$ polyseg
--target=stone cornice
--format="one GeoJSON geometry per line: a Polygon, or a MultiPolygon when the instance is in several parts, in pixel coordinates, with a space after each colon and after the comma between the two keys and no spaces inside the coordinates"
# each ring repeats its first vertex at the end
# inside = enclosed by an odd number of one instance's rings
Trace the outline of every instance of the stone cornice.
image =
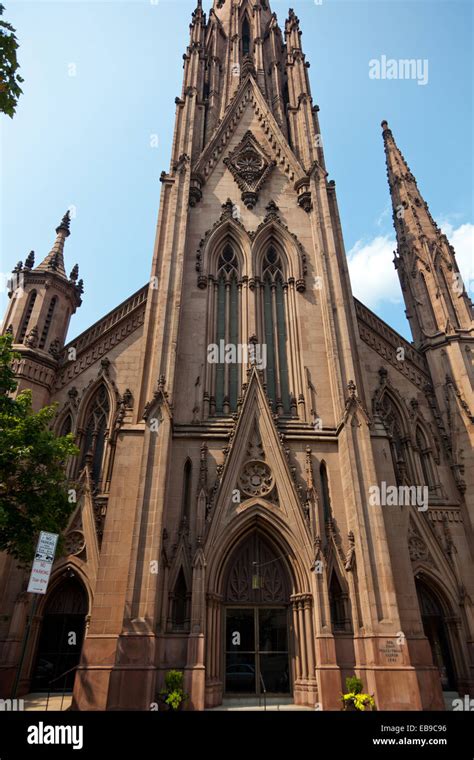
{"type": "Polygon", "coordinates": [[[394,367],[417,387],[422,389],[431,379],[425,359],[413,346],[359,301],[354,298],[356,313],[358,320],[359,332],[361,339],[382,357],[387,362],[394,367]],[[397,351],[400,347],[404,349],[405,355],[403,362],[397,359],[397,351]]]}
{"type": "Polygon", "coordinates": [[[147,284],[72,341],[65,346],[62,355],[62,364],[59,369],[56,385],[58,390],[75,378],[101,357],[127,337],[144,323],[145,310],[148,288],[147,284]],[[69,349],[76,349],[76,359],[68,362],[69,349]]]}
{"type": "Polygon", "coordinates": [[[42,351],[24,348],[23,345],[19,346],[14,345],[13,348],[21,354],[21,358],[14,360],[12,365],[17,379],[22,378],[51,390],[55,378],[57,362],[51,356],[43,355],[42,351]]]}
{"type": "Polygon", "coordinates": [[[36,269],[32,270],[24,269],[19,273],[24,277],[25,284],[41,287],[49,286],[45,283],[53,284],[55,289],[69,300],[74,309],[81,305],[82,301],[78,287],[73,281],[66,279],[56,272],[52,270],[42,270],[36,269]]]}

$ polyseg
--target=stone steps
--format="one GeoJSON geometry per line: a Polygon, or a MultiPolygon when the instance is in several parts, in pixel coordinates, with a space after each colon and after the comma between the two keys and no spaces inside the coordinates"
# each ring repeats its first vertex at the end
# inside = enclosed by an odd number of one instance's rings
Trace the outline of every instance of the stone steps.
{"type": "Polygon", "coordinates": [[[234,698],[225,698],[222,704],[213,708],[208,708],[208,711],[266,711],[295,711],[310,711],[313,709],[306,706],[294,705],[292,697],[267,697],[265,709],[263,698],[253,697],[236,697],[234,698]]]}
{"type": "Polygon", "coordinates": [[[48,700],[48,694],[40,692],[42,693],[29,693],[23,697],[25,711],[62,711],[69,710],[72,700],[72,692],[66,692],[63,697],[62,693],[51,693],[48,700]]]}

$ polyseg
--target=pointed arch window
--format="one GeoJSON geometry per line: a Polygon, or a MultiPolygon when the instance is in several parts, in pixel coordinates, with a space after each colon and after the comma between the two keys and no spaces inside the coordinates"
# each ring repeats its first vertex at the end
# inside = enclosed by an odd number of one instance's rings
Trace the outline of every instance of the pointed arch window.
{"type": "Polygon", "coordinates": [[[346,631],[350,629],[347,607],[347,594],[344,593],[336,573],[333,569],[329,586],[329,597],[331,620],[333,632],[337,632],[346,631]]]}
{"type": "MultiPolygon", "coordinates": [[[[443,266],[440,266],[439,268],[444,286],[445,292],[445,297],[447,310],[452,323],[452,326],[459,329],[460,325],[458,315],[456,310],[453,304],[453,297],[454,291],[452,285],[451,289],[448,283],[449,278],[447,277],[443,266]]],[[[457,285],[458,283],[456,279],[453,283],[454,284],[455,281],[457,285]]]]}
{"type": "Polygon", "coordinates": [[[86,458],[90,458],[91,466],[91,477],[96,491],[100,491],[103,464],[110,411],[110,403],[108,393],[105,385],[101,385],[95,394],[90,403],[85,422],[85,428],[80,469],[86,464],[86,458]]]}
{"type": "Polygon", "coordinates": [[[286,347],[287,341],[287,329],[285,317],[285,303],[284,282],[281,259],[274,246],[270,246],[264,255],[262,270],[263,294],[263,318],[265,341],[267,349],[267,357],[266,378],[268,393],[279,414],[290,414],[290,409],[287,355],[286,347]]]}
{"type": "Polygon", "coordinates": [[[239,306],[238,287],[239,271],[238,260],[235,250],[231,244],[226,244],[218,260],[217,272],[216,311],[216,341],[219,359],[224,359],[215,365],[215,413],[219,415],[235,411],[237,406],[239,367],[237,359],[237,350],[239,339],[239,306]]]}
{"type": "Polygon", "coordinates": [[[385,394],[383,398],[381,407],[385,425],[390,437],[390,443],[392,459],[397,483],[397,485],[403,485],[411,479],[411,473],[409,469],[409,455],[406,436],[404,435],[402,425],[399,414],[389,395],[385,394]]]}
{"type": "Polygon", "coordinates": [[[185,463],[184,468],[183,486],[182,509],[182,518],[189,522],[190,517],[191,501],[192,470],[192,464],[190,459],[188,458],[185,463]]]}
{"type": "Polygon", "coordinates": [[[40,349],[44,348],[48,335],[51,324],[56,306],[57,302],[57,298],[55,295],[51,300],[49,306],[41,336],[39,344],[40,349]]]}
{"type": "Polygon", "coordinates": [[[321,494],[322,499],[323,515],[324,523],[326,524],[332,518],[332,514],[330,497],[328,477],[326,465],[323,461],[320,466],[321,494]]]}
{"type": "Polygon", "coordinates": [[[189,596],[183,569],[181,568],[178,575],[172,596],[171,602],[172,608],[172,629],[176,631],[185,631],[189,630],[189,596]]]}
{"type": "Polygon", "coordinates": [[[427,444],[426,439],[420,427],[417,427],[416,434],[416,440],[420,461],[423,480],[423,484],[427,486],[431,489],[435,487],[433,465],[431,459],[431,449],[427,444]]]}
{"type": "Polygon", "coordinates": [[[243,56],[250,54],[250,26],[247,15],[245,17],[242,26],[242,52],[243,56]]]}
{"type": "Polygon", "coordinates": [[[17,338],[17,343],[23,343],[24,339],[26,335],[31,316],[37,296],[37,292],[38,291],[34,290],[30,293],[19,332],[17,338]]]}
{"type": "Polygon", "coordinates": [[[431,298],[424,274],[421,271],[419,277],[421,282],[422,300],[421,308],[425,316],[423,324],[425,328],[425,332],[437,332],[437,319],[433,307],[431,298]],[[423,310],[423,306],[427,306],[424,312],[423,310]]]}
{"type": "Polygon", "coordinates": [[[70,414],[68,414],[65,418],[61,426],[59,435],[62,437],[67,435],[72,432],[72,418],[70,414]]]}

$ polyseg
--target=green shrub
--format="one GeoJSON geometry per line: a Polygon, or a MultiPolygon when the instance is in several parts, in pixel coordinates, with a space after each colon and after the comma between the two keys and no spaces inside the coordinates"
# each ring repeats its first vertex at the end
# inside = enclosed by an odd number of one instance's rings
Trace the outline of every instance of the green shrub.
{"type": "Polygon", "coordinates": [[[363,688],[363,683],[361,679],[354,675],[355,676],[346,677],[345,681],[346,687],[346,692],[350,693],[357,694],[361,693],[363,688]]]}
{"type": "Polygon", "coordinates": [[[183,691],[184,675],[181,671],[175,670],[170,670],[165,675],[165,689],[161,690],[160,695],[163,702],[173,710],[178,710],[183,702],[190,696],[183,691]]]}
{"type": "Polygon", "coordinates": [[[184,675],[181,671],[175,670],[169,670],[165,675],[165,684],[167,692],[170,693],[175,691],[179,691],[183,689],[184,675]]]}
{"type": "Polygon", "coordinates": [[[352,706],[359,711],[372,710],[376,710],[375,701],[373,695],[362,693],[363,684],[361,679],[354,675],[345,679],[347,693],[342,695],[341,696],[344,711],[352,706]]]}
{"type": "Polygon", "coordinates": [[[177,710],[183,700],[183,693],[180,689],[180,691],[174,691],[170,692],[165,700],[166,704],[168,704],[172,709],[177,710]]]}

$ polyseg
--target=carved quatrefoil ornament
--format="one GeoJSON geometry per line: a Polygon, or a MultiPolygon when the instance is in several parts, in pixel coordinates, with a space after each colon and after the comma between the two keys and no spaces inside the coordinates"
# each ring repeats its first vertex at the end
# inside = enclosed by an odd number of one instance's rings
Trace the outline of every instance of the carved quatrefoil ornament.
{"type": "Polygon", "coordinates": [[[73,555],[78,555],[84,550],[85,546],[85,538],[84,533],[80,530],[74,530],[66,535],[65,540],[65,547],[68,554],[73,555]]]}
{"type": "Polygon", "coordinates": [[[246,495],[250,497],[261,496],[266,496],[271,492],[274,486],[274,480],[271,470],[265,462],[259,460],[248,462],[244,467],[239,478],[239,485],[240,489],[246,495]]]}
{"type": "Polygon", "coordinates": [[[241,199],[248,208],[253,208],[258,200],[258,193],[272,169],[276,165],[276,161],[270,159],[263,150],[250,130],[245,133],[241,141],[231,153],[224,159],[224,163],[232,174],[242,192],[241,199]]]}

